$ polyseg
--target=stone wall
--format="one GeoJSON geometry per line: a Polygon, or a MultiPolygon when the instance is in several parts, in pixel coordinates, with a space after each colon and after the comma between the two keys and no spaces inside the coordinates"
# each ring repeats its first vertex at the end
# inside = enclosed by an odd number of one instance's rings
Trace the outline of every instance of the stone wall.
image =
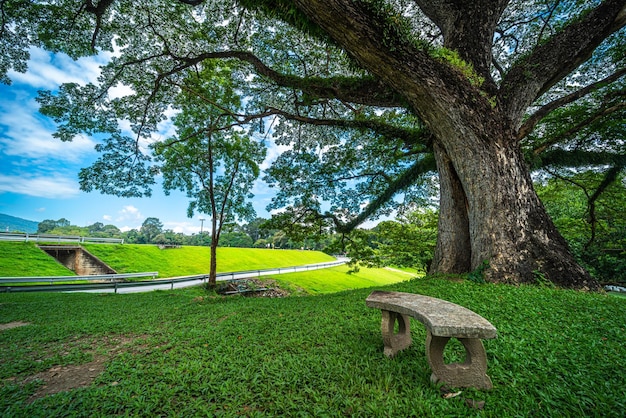
{"type": "Polygon", "coordinates": [[[40,248],[47,253],[58,260],[60,263],[80,276],[87,275],[115,274],[117,272],[102,261],[90,253],[80,246],[41,245],[40,248]]]}

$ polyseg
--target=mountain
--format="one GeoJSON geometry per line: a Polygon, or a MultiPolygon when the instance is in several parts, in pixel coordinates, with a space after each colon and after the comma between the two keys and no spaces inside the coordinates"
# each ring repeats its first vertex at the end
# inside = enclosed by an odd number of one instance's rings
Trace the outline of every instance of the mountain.
{"type": "Polygon", "coordinates": [[[4,214],[0,214],[0,232],[16,232],[33,233],[37,232],[39,222],[29,220],[4,214]]]}

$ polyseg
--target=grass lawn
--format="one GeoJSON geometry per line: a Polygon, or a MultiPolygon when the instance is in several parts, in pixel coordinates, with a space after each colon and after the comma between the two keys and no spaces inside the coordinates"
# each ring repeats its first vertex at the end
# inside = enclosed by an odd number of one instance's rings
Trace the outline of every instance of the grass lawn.
{"type": "MultiPolygon", "coordinates": [[[[210,249],[206,247],[184,246],[180,248],[161,249],[153,245],[139,245],[131,244],[117,245],[85,244],[85,248],[120,273],[158,271],[160,278],[209,273],[210,249]]],[[[217,248],[217,262],[218,272],[242,271],[278,267],[285,267],[331,261],[335,258],[321,252],[311,251],[235,248],[217,248]]]]}
{"type": "Polygon", "coordinates": [[[52,276],[71,276],[76,274],[65,267],[50,256],[41,250],[33,243],[29,242],[25,243],[19,242],[0,242],[0,277],[52,276]]]}
{"type": "Polygon", "coordinates": [[[324,271],[316,270],[308,272],[284,274],[279,276],[274,277],[284,288],[300,288],[309,294],[321,294],[377,286],[382,286],[407,280],[414,276],[404,273],[400,273],[385,269],[377,269],[361,268],[359,272],[355,273],[347,274],[349,268],[345,265],[322,270],[324,271]]]}
{"type": "MultiPolygon", "coordinates": [[[[0,294],[0,322],[25,325],[0,331],[0,409],[4,416],[30,417],[69,416],[334,416],[519,417],[584,416],[621,417],[626,409],[626,329],[626,299],[611,296],[525,286],[517,287],[445,280],[441,278],[420,278],[379,288],[431,295],[466,306],[490,320],[498,328],[498,339],[485,341],[490,375],[495,386],[492,391],[463,390],[459,397],[442,398],[440,388],[429,382],[430,373],[424,353],[425,331],[419,322],[412,325],[414,345],[393,359],[384,358],[380,329],[380,311],[367,308],[364,302],[371,288],[314,296],[279,298],[217,297],[198,289],[132,294],[0,294]],[[482,411],[471,407],[472,401],[485,401],[482,411]]],[[[446,357],[452,359],[456,351],[447,349],[446,357]]]]}

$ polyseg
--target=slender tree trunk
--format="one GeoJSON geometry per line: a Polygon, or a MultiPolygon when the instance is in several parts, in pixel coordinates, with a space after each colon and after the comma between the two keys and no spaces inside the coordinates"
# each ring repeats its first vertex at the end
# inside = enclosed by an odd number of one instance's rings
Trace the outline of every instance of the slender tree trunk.
{"type": "Polygon", "coordinates": [[[216,286],[217,264],[217,257],[216,252],[217,248],[217,244],[216,240],[212,239],[210,249],[210,269],[208,287],[212,288],[216,286]]]}
{"type": "Polygon", "coordinates": [[[467,200],[460,181],[451,161],[441,146],[435,143],[434,150],[440,181],[440,199],[437,243],[432,264],[429,273],[463,273],[469,271],[471,266],[471,246],[469,228],[467,200]]]}
{"type": "Polygon", "coordinates": [[[212,231],[211,235],[210,256],[210,269],[208,287],[213,289],[216,285],[217,269],[217,249],[219,241],[219,232],[217,229],[217,223],[216,218],[213,212],[212,219],[212,231]]]}

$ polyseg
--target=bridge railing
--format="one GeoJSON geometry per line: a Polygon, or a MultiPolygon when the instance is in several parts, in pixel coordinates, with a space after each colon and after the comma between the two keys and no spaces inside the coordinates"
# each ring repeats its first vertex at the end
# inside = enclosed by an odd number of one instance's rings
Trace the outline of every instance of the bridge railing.
{"type": "Polygon", "coordinates": [[[90,281],[111,281],[130,278],[135,278],[150,277],[154,279],[158,276],[158,272],[153,272],[130,273],[116,274],[91,275],[77,276],[41,276],[19,277],[0,277],[0,285],[8,283],[48,283],[52,284],[56,282],[90,281]]]}
{"type": "Polygon", "coordinates": [[[0,232],[0,241],[13,241],[26,242],[49,243],[102,243],[123,244],[125,239],[117,238],[84,237],[80,236],[70,236],[47,234],[12,233],[0,232]]]}

